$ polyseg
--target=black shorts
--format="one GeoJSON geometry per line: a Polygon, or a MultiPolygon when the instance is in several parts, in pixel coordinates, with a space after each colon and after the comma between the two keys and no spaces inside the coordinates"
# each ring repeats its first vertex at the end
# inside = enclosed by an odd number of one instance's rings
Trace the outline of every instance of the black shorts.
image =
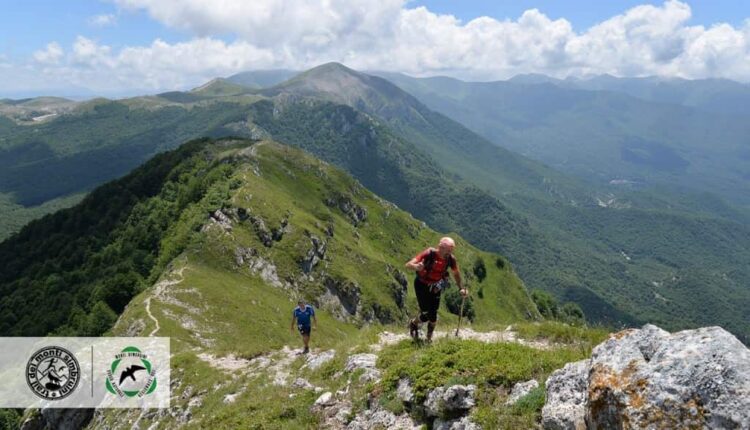
{"type": "Polygon", "coordinates": [[[417,300],[420,309],[420,313],[419,317],[421,322],[437,322],[437,314],[440,303],[441,290],[435,293],[431,285],[424,283],[417,276],[414,282],[414,287],[417,300]]]}
{"type": "Polygon", "coordinates": [[[309,335],[311,332],[311,325],[299,324],[298,325],[298,329],[301,335],[309,335]]]}

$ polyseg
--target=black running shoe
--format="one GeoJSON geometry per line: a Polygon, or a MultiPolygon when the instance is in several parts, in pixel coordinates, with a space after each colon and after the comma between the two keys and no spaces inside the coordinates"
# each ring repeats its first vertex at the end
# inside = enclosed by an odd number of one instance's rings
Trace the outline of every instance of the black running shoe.
{"type": "Polygon", "coordinates": [[[419,329],[418,325],[413,321],[415,320],[411,320],[409,323],[410,336],[412,337],[414,341],[418,341],[419,339],[419,329]]]}
{"type": "Polygon", "coordinates": [[[307,347],[305,347],[303,351],[303,354],[305,354],[309,353],[309,348],[307,347]]]}

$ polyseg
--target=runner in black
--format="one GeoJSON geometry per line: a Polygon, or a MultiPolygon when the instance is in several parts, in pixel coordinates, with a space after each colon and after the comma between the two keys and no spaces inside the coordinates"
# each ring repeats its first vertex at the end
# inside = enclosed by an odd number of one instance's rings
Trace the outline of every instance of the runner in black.
{"type": "Polygon", "coordinates": [[[414,287],[420,311],[419,316],[410,321],[409,327],[411,336],[416,340],[418,339],[419,325],[424,322],[428,322],[427,340],[431,341],[437,321],[437,313],[439,306],[441,293],[449,284],[449,268],[452,272],[454,278],[460,290],[460,294],[465,297],[468,293],[462,282],[457,261],[452,253],[455,246],[454,240],[449,237],[442,237],[437,248],[427,248],[405,264],[406,268],[417,272],[414,283],[414,287]]]}

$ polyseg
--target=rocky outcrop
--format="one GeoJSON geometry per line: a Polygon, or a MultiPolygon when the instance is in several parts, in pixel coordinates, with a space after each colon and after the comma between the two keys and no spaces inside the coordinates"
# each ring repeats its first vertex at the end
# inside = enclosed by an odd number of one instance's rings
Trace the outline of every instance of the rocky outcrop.
{"type": "Polygon", "coordinates": [[[434,430],[481,430],[481,427],[475,423],[468,417],[461,417],[463,418],[452,420],[444,421],[438,418],[434,421],[432,428],[434,430]]]}
{"type": "Polygon", "coordinates": [[[350,196],[343,194],[338,194],[338,193],[325,199],[324,202],[328,207],[336,207],[344,213],[355,227],[366,221],[367,217],[367,211],[364,207],[357,205],[350,196]]]}
{"type": "Polygon", "coordinates": [[[359,414],[350,422],[346,428],[348,430],[370,430],[374,429],[413,430],[418,430],[424,427],[415,422],[408,414],[396,415],[389,411],[383,409],[379,409],[374,411],[368,409],[359,414]]]}
{"type": "Polygon", "coordinates": [[[307,355],[306,364],[302,367],[308,368],[313,370],[317,369],[326,363],[332,360],[335,356],[335,350],[329,350],[319,353],[312,353],[307,355]]]}
{"type": "Polygon", "coordinates": [[[400,309],[403,309],[407,295],[408,281],[405,274],[388,264],[386,268],[393,278],[395,282],[391,282],[389,286],[392,296],[395,302],[400,309]]]}
{"type": "Polygon", "coordinates": [[[301,268],[304,273],[307,274],[311,273],[313,269],[319,262],[325,258],[327,242],[319,238],[315,235],[307,233],[311,243],[311,247],[301,261],[301,268]]]}
{"type": "Polygon", "coordinates": [[[464,414],[475,406],[475,397],[476,385],[454,385],[449,387],[438,387],[429,392],[424,403],[425,415],[433,417],[449,417],[454,418],[464,414]]]}
{"type": "Polygon", "coordinates": [[[587,389],[588,361],[580,361],[568,364],[551,374],[546,383],[546,402],[542,410],[542,425],[545,430],[586,430],[585,415],[587,389]]]}
{"type": "Polygon", "coordinates": [[[410,380],[406,378],[403,378],[399,380],[397,388],[397,397],[404,403],[408,405],[413,402],[415,397],[413,391],[410,380]]]}
{"type": "Polygon", "coordinates": [[[506,405],[514,404],[523,397],[529,394],[533,390],[540,386],[539,385],[538,381],[534,379],[528,381],[516,383],[513,387],[509,396],[506,402],[506,405]]]}
{"type": "Polygon", "coordinates": [[[211,224],[204,226],[203,231],[211,225],[216,225],[226,232],[231,232],[233,227],[232,220],[220,208],[209,214],[209,221],[211,224]]]}
{"type": "Polygon", "coordinates": [[[237,266],[241,267],[247,262],[251,261],[255,257],[257,256],[257,251],[253,248],[237,247],[234,252],[235,262],[237,266]]]}
{"type": "Polygon", "coordinates": [[[252,224],[255,231],[256,235],[261,242],[267,247],[271,247],[273,243],[273,237],[272,233],[268,228],[262,218],[258,216],[250,216],[249,218],[252,224]]]}
{"type": "Polygon", "coordinates": [[[571,364],[552,374],[547,382],[547,403],[543,410],[543,424],[545,429],[630,428],[668,429],[672,428],[697,429],[750,429],[750,351],[731,334],[719,327],[709,327],[672,334],[648,324],[641,329],[631,329],[616,333],[593,350],[591,359],[571,364]]]}
{"type": "Polygon", "coordinates": [[[360,302],[361,292],[359,285],[351,281],[345,280],[337,280],[330,277],[326,277],[323,282],[328,294],[336,298],[345,311],[352,316],[356,314],[360,302]]]}
{"type": "Polygon", "coordinates": [[[361,368],[363,371],[360,377],[360,381],[379,381],[381,374],[380,370],[376,368],[376,364],[378,357],[377,355],[368,353],[364,353],[360,354],[351,355],[347,360],[346,365],[344,370],[347,372],[353,372],[361,368]]]}
{"type": "Polygon", "coordinates": [[[83,427],[92,420],[94,409],[74,409],[44,408],[38,413],[32,415],[21,424],[21,430],[46,430],[50,429],[61,430],[77,430],[83,427]]]}
{"type": "Polygon", "coordinates": [[[289,224],[288,216],[281,220],[280,224],[278,228],[274,228],[271,233],[272,240],[277,242],[282,240],[284,235],[288,230],[289,224]]]}

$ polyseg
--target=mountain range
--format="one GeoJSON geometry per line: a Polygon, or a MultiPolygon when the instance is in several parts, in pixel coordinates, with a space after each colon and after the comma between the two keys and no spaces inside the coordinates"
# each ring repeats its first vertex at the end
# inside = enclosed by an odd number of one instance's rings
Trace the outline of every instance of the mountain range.
{"type": "MultiPolygon", "coordinates": [[[[529,288],[545,290],[582,306],[590,320],[615,325],[650,321],[672,328],[719,323],[746,340],[750,324],[744,312],[750,302],[747,290],[750,234],[742,198],[743,185],[732,181],[733,169],[724,169],[707,182],[717,185],[718,197],[706,186],[693,187],[685,183],[689,168],[671,158],[674,153],[637,142],[629,149],[631,160],[612,161],[612,145],[570,147],[569,154],[583,157],[566,165],[554,161],[564,151],[558,147],[541,154],[513,147],[527,137],[527,146],[556,140],[569,132],[580,137],[587,130],[603,135],[623,128],[646,139],[657,139],[641,119],[629,119],[632,113],[646,108],[681,113],[688,109],[698,119],[695,108],[655,103],[612,91],[572,89],[551,83],[509,83],[513,90],[495,91],[495,82],[482,94],[482,84],[447,81],[433,85],[420,79],[366,74],[335,64],[327,64],[296,75],[266,72],[259,84],[246,87],[237,76],[213,81],[190,92],[173,92],[121,100],[94,100],[76,104],[70,111],[33,107],[0,117],[0,193],[25,217],[24,209],[81,195],[104,181],[123,175],[155,154],[201,136],[233,136],[276,140],[300,148],[349,172],[367,188],[440,231],[455,231],[479,248],[504,254],[529,288]],[[570,132],[570,99],[586,114],[617,117],[613,110],[620,105],[626,112],[617,128],[603,120],[591,126],[578,124],[570,132]],[[545,128],[553,140],[535,131],[533,120],[550,119],[545,128]],[[489,124],[484,132],[476,129],[472,117],[489,124]],[[620,176],[630,168],[642,176],[620,176]],[[464,91],[470,91],[464,100],[453,96],[464,91]],[[497,105],[498,98],[508,100],[508,105],[497,105]]],[[[728,120],[710,128],[731,141],[717,150],[721,157],[733,157],[733,136],[742,134],[742,126],[728,120]]],[[[699,145],[696,138],[688,147],[671,150],[694,167],[700,164],[681,152],[699,145]]],[[[23,230],[4,244],[11,253],[18,238],[30,234],[23,230]]],[[[252,84],[255,75],[247,72],[241,78],[252,84]]],[[[702,165],[706,170],[720,162],[708,160],[702,165]]]]}

